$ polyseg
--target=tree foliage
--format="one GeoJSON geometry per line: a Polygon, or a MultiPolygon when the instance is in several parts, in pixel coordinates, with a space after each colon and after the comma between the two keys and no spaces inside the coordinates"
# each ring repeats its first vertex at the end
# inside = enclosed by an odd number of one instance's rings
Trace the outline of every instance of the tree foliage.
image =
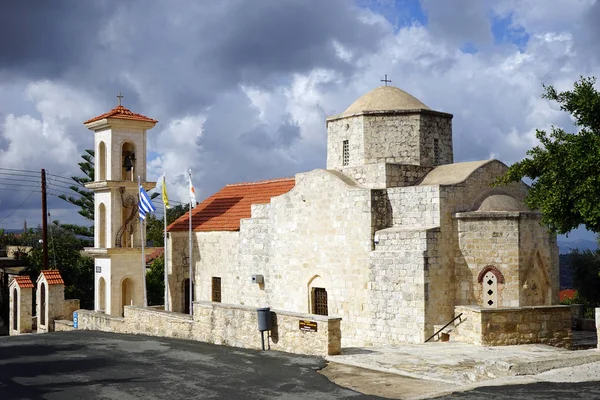
{"type": "MultiPolygon", "coordinates": [[[[162,218],[158,219],[154,215],[150,215],[146,218],[147,230],[147,241],[152,242],[152,246],[157,247],[164,247],[164,221],[162,218]]],[[[184,214],[189,210],[189,204],[183,205],[181,204],[167,209],[167,224],[170,224],[184,214]]]]}
{"type": "Polygon", "coordinates": [[[157,258],[152,262],[151,266],[146,275],[147,300],[149,306],[158,305],[164,305],[164,254],[157,258]]]}
{"type": "Polygon", "coordinates": [[[538,129],[536,135],[541,144],[526,152],[528,157],[512,165],[498,183],[506,183],[520,180],[525,177],[532,179],[533,183],[525,201],[530,208],[540,210],[543,215],[543,220],[553,232],[562,234],[567,233],[581,225],[594,232],[600,232],[600,169],[600,93],[594,88],[595,78],[587,78],[581,77],[579,81],[575,82],[573,90],[559,92],[552,86],[544,86],[545,92],[542,97],[557,102],[562,110],[570,113],[579,131],[574,133],[567,133],[563,129],[552,127],[550,133],[538,129]]]}
{"type": "Polygon", "coordinates": [[[81,157],[84,161],[78,163],[80,169],[85,176],[81,177],[74,176],[70,178],[78,184],[68,187],[80,197],[60,195],[58,197],[80,208],[78,213],[85,218],[92,221],[94,220],[94,197],[93,192],[82,186],[86,184],[94,181],[94,150],[87,149],[81,157]]]}
{"type": "MultiPolygon", "coordinates": [[[[65,298],[80,299],[81,308],[93,308],[94,293],[93,289],[94,285],[94,260],[82,252],[83,248],[89,245],[88,241],[79,237],[70,229],[63,228],[59,223],[55,222],[49,226],[48,243],[49,267],[59,270],[65,282],[65,298]]],[[[35,281],[43,268],[43,259],[42,248],[38,245],[33,248],[26,257],[26,273],[35,281]]],[[[38,227],[34,234],[37,238],[41,238],[41,231],[38,227]]]]}

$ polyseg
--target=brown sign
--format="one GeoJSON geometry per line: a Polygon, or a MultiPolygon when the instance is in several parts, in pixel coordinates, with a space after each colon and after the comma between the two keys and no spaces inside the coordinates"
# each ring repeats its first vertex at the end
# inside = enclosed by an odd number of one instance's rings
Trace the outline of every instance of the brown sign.
{"type": "Polygon", "coordinates": [[[302,331],[313,332],[317,332],[317,322],[313,321],[304,320],[300,320],[299,323],[299,329],[302,331]]]}

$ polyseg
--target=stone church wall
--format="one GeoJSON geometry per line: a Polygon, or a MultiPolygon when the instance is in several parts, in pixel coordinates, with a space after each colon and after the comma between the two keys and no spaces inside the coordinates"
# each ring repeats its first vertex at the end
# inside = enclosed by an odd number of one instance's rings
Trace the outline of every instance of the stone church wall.
{"type": "Polygon", "coordinates": [[[244,278],[249,282],[252,274],[264,275],[264,285],[248,288],[252,283],[241,282],[236,291],[236,298],[231,302],[253,306],[266,306],[295,312],[312,313],[312,290],[316,287],[327,289],[328,315],[342,318],[342,330],[349,333],[344,335],[344,346],[360,344],[363,338],[357,333],[371,322],[371,313],[367,290],[369,253],[373,245],[373,224],[371,191],[358,186],[350,179],[337,172],[322,170],[296,175],[296,187],[288,193],[272,199],[270,204],[253,207],[253,217],[242,221],[240,232],[239,269],[233,273],[244,278]]]}
{"type": "MultiPolygon", "coordinates": [[[[436,285],[439,289],[435,294],[440,297],[435,301],[441,304],[433,318],[432,323],[436,325],[444,324],[454,317],[453,305],[474,304],[464,302],[470,302],[477,297],[474,292],[469,292],[474,288],[471,283],[473,278],[472,273],[460,249],[458,222],[454,217],[455,213],[470,211],[477,199],[489,191],[494,190],[493,185],[497,178],[503,175],[508,167],[499,161],[491,161],[476,169],[465,181],[449,185],[439,185],[440,195],[440,226],[445,227],[442,231],[438,245],[440,262],[447,266],[445,277],[441,275],[436,285]]],[[[520,201],[524,199],[528,187],[523,183],[514,183],[500,188],[520,201]]]]}
{"type": "Polygon", "coordinates": [[[519,249],[519,279],[520,285],[519,302],[520,306],[534,306],[559,304],[559,253],[555,235],[549,235],[547,227],[541,224],[541,214],[535,213],[523,213],[519,221],[520,238],[519,249]]]}
{"type": "Polygon", "coordinates": [[[373,323],[360,331],[361,335],[368,339],[365,344],[370,346],[385,345],[397,345],[403,343],[419,343],[425,340],[426,329],[425,309],[429,291],[427,258],[428,242],[435,241],[436,230],[429,231],[412,227],[395,227],[377,231],[376,247],[370,256],[370,269],[369,284],[370,294],[373,310],[373,323]]]}
{"type": "Polygon", "coordinates": [[[504,213],[500,216],[492,213],[468,213],[469,217],[458,217],[458,230],[460,250],[465,263],[464,268],[458,268],[456,272],[457,281],[461,283],[456,292],[456,299],[458,304],[467,305],[482,305],[482,284],[478,282],[478,275],[486,266],[490,265],[498,269],[504,277],[504,283],[498,283],[498,307],[519,307],[519,213],[504,213]]]}

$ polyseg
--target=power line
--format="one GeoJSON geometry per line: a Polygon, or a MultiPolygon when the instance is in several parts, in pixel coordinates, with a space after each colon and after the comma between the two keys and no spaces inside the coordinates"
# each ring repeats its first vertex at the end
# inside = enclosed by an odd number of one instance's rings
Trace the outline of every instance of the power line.
{"type": "Polygon", "coordinates": [[[38,180],[20,179],[10,178],[6,178],[2,176],[0,176],[0,180],[10,181],[23,182],[27,182],[42,183],[38,180]]]}
{"type": "Polygon", "coordinates": [[[7,216],[0,220],[0,224],[1,223],[11,216],[24,205],[27,201],[35,191],[32,191],[23,201],[20,205],[7,215],[7,216]]]}
{"type": "Polygon", "coordinates": [[[8,186],[11,185],[10,186],[27,187],[34,188],[38,188],[41,186],[37,185],[26,185],[11,183],[12,184],[4,184],[0,182],[0,185],[8,186]]]}
{"type": "Polygon", "coordinates": [[[38,171],[24,170],[18,169],[4,168],[0,168],[0,170],[14,171],[19,172],[32,173],[36,175],[40,173],[38,171]]]}
{"type": "Polygon", "coordinates": [[[34,175],[30,174],[17,173],[5,172],[1,172],[0,170],[0,175],[15,176],[25,177],[30,178],[35,177],[39,177],[39,174],[34,175]]]}

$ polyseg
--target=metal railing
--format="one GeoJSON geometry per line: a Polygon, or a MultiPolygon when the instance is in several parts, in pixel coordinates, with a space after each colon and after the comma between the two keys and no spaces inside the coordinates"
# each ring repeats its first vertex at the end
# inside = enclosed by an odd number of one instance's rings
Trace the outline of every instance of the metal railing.
{"type": "Polygon", "coordinates": [[[426,343],[429,341],[441,332],[447,327],[451,324],[456,320],[460,318],[463,314],[464,313],[460,313],[453,319],[436,332],[428,338],[425,342],[426,343]]]}

